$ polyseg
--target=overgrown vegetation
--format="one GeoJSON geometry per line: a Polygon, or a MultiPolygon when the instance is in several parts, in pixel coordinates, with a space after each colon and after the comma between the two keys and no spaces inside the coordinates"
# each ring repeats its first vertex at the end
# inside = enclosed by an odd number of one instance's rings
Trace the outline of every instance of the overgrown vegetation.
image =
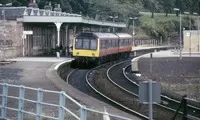
{"type": "MultiPolygon", "coordinates": [[[[135,20],[135,27],[136,33],[135,37],[138,38],[151,38],[160,39],[161,35],[163,39],[163,40],[167,40],[168,38],[175,34],[177,36],[179,35],[180,27],[180,19],[179,15],[178,17],[174,14],[168,14],[168,18],[164,13],[155,13],[154,15],[154,19],[151,18],[151,13],[147,12],[140,12],[140,16],[138,20],[135,20]]],[[[182,28],[186,30],[193,30],[197,29],[197,21],[198,23],[196,16],[190,15],[182,15],[182,28]]],[[[131,34],[132,29],[130,29],[129,31],[131,34]]],[[[132,26],[132,25],[128,27],[131,28],[132,26]]]]}

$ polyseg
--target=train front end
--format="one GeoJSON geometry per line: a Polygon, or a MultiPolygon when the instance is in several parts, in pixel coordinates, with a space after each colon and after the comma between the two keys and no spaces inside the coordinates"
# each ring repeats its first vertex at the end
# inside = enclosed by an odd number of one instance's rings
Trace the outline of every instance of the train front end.
{"type": "Polygon", "coordinates": [[[90,64],[92,62],[96,62],[98,60],[99,56],[99,41],[97,36],[96,36],[92,33],[79,33],[74,40],[73,45],[73,50],[72,54],[75,59],[75,61],[79,64],[90,64]]]}

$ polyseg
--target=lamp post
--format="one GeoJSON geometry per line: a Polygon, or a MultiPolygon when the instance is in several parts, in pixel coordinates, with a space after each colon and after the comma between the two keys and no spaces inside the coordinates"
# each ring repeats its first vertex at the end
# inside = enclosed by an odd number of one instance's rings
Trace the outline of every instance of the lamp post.
{"type": "MultiPolygon", "coordinates": [[[[116,18],[118,18],[118,16],[110,16],[108,17],[113,19],[113,23],[114,23],[116,18]]],[[[113,34],[115,32],[114,25],[113,27],[113,34]]]]}
{"type": "MultiPolygon", "coordinates": [[[[191,25],[192,27],[191,22],[191,17],[190,12],[184,12],[185,15],[186,13],[189,17],[189,30],[191,30],[192,30],[192,29],[191,25]]],[[[191,56],[191,35],[192,37],[191,31],[190,31],[189,38],[189,56],[191,56]]]]}
{"type": "Polygon", "coordinates": [[[197,33],[198,37],[198,43],[197,48],[198,46],[198,53],[200,53],[200,46],[199,33],[199,17],[198,13],[192,13],[197,16],[197,27],[198,35],[197,33]]]}
{"type": "Polygon", "coordinates": [[[132,40],[132,44],[134,47],[134,37],[135,33],[134,26],[135,21],[134,20],[138,19],[138,17],[134,17],[134,18],[131,17],[128,19],[132,20],[133,28],[132,27],[133,31],[132,40]]]}
{"type": "Polygon", "coordinates": [[[191,17],[190,12],[184,12],[185,15],[186,13],[189,17],[189,30],[191,30],[191,17]]]}
{"type": "Polygon", "coordinates": [[[181,19],[182,21],[181,14],[181,10],[178,8],[174,8],[174,11],[179,11],[180,15],[179,14],[180,18],[180,43],[179,48],[180,46],[179,57],[181,61],[182,57],[182,33],[181,35],[182,29],[181,31],[182,27],[181,29],[182,24],[181,19]]]}
{"type": "MultiPolygon", "coordinates": [[[[12,6],[12,3],[8,3],[6,4],[0,4],[0,7],[3,7],[2,11],[3,17],[3,31],[4,41],[6,39],[5,26],[5,19],[6,21],[5,14],[5,7],[10,6],[12,6]]],[[[4,50],[3,62],[5,59],[5,52],[4,50]]]]}

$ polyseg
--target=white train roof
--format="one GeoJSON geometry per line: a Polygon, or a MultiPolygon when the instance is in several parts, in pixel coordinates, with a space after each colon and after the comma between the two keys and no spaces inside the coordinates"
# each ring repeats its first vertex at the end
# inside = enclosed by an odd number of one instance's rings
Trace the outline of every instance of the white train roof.
{"type": "Polygon", "coordinates": [[[106,38],[109,39],[109,38],[112,39],[116,39],[120,38],[123,39],[128,38],[132,38],[132,36],[126,33],[108,33],[94,32],[95,33],[91,32],[84,32],[86,33],[81,33],[76,36],[79,37],[96,37],[102,39],[106,38]]]}
{"type": "Polygon", "coordinates": [[[102,39],[105,38],[110,38],[115,39],[116,38],[117,40],[118,36],[112,33],[94,33],[97,37],[101,39],[102,37],[102,39]]]}
{"type": "Polygon", "coordinates": [[[115,33],[121,38],[131,38],[133,37],[129,34],[125,33],[115,33]]]}

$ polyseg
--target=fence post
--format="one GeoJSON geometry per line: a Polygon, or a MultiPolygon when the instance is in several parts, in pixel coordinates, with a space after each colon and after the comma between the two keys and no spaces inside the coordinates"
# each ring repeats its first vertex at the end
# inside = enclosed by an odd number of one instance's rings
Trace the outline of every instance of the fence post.
{"type": "Polygon", "coordinates": [[[3,91],[2,95],[3,93],[2,98],[2,102],[1,115],[1,119],[6,119],[6,114],[7,110],[6,106],[7,108],[7,101],[8,89],[8,85],[4,83],[3,87],[3,91]]]}
{"type": "Polygon", "coordinates": [[[187,120],[187,105],[186,94],[183,98],[183,119],[181,120],[187,120]]]}
{"type": "Polygon", "coordinates": [[[62,107],[65,107],[65,98],[64,93],[66,92],[62,91],[60,92],[60,96],[59,100],[60,98],[59,103],[59,117],[58,115],[59,119],[60,120],[64,120],[64,108],[62,107]]]}
{"type": "Polygon", "coordinates": [[[43,95],[43,91],[40,87],[37,92],[37,104],[36,109],[37,107],[37,113],[36,120],[41,120],[42,107],[43,95]]]}
{"type": "Polygon", "coordinates": [[[82,118],[79,120],[86,120],[87,116],[87,113],[85,109],[85,106],[82,106],[81,109],[80,113],[81,111],[80,115],[81,114],[80,118],[82,118]]]}
{"type": "Polygon", "coordinates": [[[23,114],[24,104],[24,100],[25,88],[24,90],[25,87],[21,85],[20,88],[19,97],[18,110],[18,120],[23,120],[23,114]]]}
{"type": "Polygon", "coordinates": [[[152,60],[153,56],[151,52],[150,57],[150,73],[152,73],[152,60]]]}

